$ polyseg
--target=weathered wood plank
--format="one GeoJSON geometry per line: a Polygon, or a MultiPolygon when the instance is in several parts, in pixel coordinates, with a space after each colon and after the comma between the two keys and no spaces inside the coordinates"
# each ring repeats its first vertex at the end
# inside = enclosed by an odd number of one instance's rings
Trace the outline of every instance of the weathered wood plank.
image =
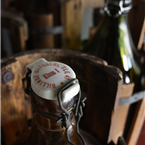
{"type": "MultiPolygon", "coordinates": [[[[25,107],[24,92],[22,84],[22,76],[20,72],[20,63],[17,61],[12,61],[11,63],[5,66],[1,65],[3,66],[1,70],[2,74],[1,83],[1,95],[2,93],[1,100],[1,123],[3,130],[5,138],[6,145],[11,145],[17,138],[17,136],[27,128],[26,116],[25,107]],[[3,78],[6,73],[7,72],[11,72],[13,75],[12,79],[8,82],[6,84],[3,80],[3,78]]],[[[8,75],[7,77],[9,77],[8,75]]]]}
{"type": "MultiPolygon", "coordinates": [[[[123,136],[125,125],[128,113],[129,107],[131,105],[127,105],[125,106],[119,106],[118,105],[115,119],[114,128],[112,133],[112,137],[111,138],[115,144],[117,144],[118,138],[118,137],[123,136]]],[[[131,96],[133,92],[134,87],[134,83],[124,85],[126,84],[124,84],[122,87],[121,93],[120,94],[119,99],[122,98],[126,98],[131,96]]]]}
{"type": "Polygon", "coordinates": [[[81,29],[82,23],[82,21],[83,7],[84,9],[82,1],[78,0],[72,1],[74,0],[71,0],[67,2],[62,4],[62,17],[64,29],[64,37],[63,39],[65,47],[64,45],[64,47],[68,49],[75,50],[79,50],[79,47],[81,43],[80,38],[81,29]]]}
{"type": "Polygon", "coordinates": [[[104,7],[105,1],[106,0],[82,0],[84,4],[84,8],[97,8],[104,7]]]}
{"type": "Polygon", "coordinates": [[[114,121],[116,114],[116,108],[118,104],[118,99],[121,87],[123,82],[122,81],[122,77],[121,73],[117,68],[113,67],[105,66],[97,64],[91,63],[89,67],[88,80],[87,94],[88,98],[87,97],[86,103],[84,121],[83,127],[89,132],[103,145],[104,145],[111,141],[110,134],[111,136],[114,125],[114,121]]]}
{"type": "Polygon", "coordinates": [[[138,102],[136,111],[135,112],[135,113],[131,127],[127,138],[127,144],[130,145],[136,145],[141,129],[142,126],[144,122],[145,116],[145,97],[144,99],[138,102]]]}

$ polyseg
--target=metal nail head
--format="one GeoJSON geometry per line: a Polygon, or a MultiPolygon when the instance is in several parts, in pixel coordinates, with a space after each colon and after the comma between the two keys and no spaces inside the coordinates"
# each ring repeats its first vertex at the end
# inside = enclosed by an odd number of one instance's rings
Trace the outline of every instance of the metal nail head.
{"type": "Polygon", "coordinates": [[[9,82],[12,78],[13,76],[12,72],[9,71],[5,73],[4,74],[2,78],[3,82],[5,83],[9,82]]]}

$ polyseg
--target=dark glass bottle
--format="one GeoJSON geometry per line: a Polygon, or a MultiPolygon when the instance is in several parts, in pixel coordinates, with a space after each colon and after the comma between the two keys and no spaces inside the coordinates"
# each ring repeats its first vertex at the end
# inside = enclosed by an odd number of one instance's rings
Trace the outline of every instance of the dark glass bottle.
{"type": "Polygon", "coordinates": [[[83,52],[85,52],[94,55],[103,59],[107,61],[109,65],[113,65],[121,69],[123,73],[124,79],[124,83],[127,83],[134,82],[135,84],[134,92],[141,90],[141,74],[142,70],[141,69],[141,65],[134,45],[131,36],[128,25],[128,13],[131,8],[131,0],[107,0],[105,8],[105,13],[104,17],[97,30],[93,37],[83,50],[83,52]]]}
{"type": "MultiPolygon", "coordinates": [[[[15,145],[60,145],[86,145],[91,144],[98,145],[97,141],[90,135],[88,133],[81,130],[79,132],[79,122],[82,115],[82,109],[85,99],[82,99],[81,97],[79,84],[75,74],[72,69],[68,66],[62,63],[56,62],[48,62],[44,59],[40,59],[27,66],[28,71],[27,76],[27,80],[29,85],[30,84],[29,80],[31,80],[31,100],[32,106],[35,112],[33,116],[32,121],[31,130],[25,134],[22,134],[19,138],[15,143],[15,145]]],[[[28,85],[26,91],[28,94],[30,86],[28,85]]]]}

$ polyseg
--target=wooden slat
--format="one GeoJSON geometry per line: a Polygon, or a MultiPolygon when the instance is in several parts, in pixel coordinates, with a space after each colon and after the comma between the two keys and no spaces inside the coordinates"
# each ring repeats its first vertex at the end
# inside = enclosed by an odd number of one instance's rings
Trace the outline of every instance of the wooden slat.
{"type": "Polygon", "coordinates": [[[63,40],[64,48],[80,51],[81,42],[80,38],[81,32],[82,22],[83,12],[85,8],[91,7],[96,8],[105,6],[104,5],[104,0],[71,0],[70,1],[62,3],[62,17],[64,29],[63,40]]]}
{"type": "Polygon", "coordinates": [[[88,80],[87,95],[88,97],[86,101],[85,113],[84,120],[85,120],[83,124],[84,128],[96,138],[100,143],[101,144],[106,144],[111,141],[110,135],[112,132],[113,127],[114,123],[114,119],[116,114],[116,109],[118,102],[119,93],[122,86],[121,72],[116,68],[114,67],[105,67],[98,64],[96,64],[96,65],[92,63],[89,67],[88,80]]]}
{"type": "Polygon", "coordinates": [[[80,36],[82,23],[83,5],[82,1],[78,0],[71,0],[67,2],[62,4],[62,15],[64,30],[64,45],[65,45],[64,47],[68,49],[75,50],[79,50],[80,42],[81,44],[80,40],[80,36]]]}
{"type": "Polygon", "coordinates": [[[83,0],[84,4],[84,8],[97,8],[104,7],[105,0],[83,0]]]}
{"type": "MultiPolygon", "coordinates": [[[[145,34],[145,10],[144,12],[145,5],[145,1],[141,0],[140,1],[136,0],[134,0],[133,8],[130,13],[129,17],[131,30],[133,38],[138,50],[140,50],[142,46],[143,42],[143,38],[145,34]],[[133,21],[135,22],[133,23],[132,23],[133,21]],[[137,20],[135,21],[133,20],[137,20]]],[[[127,144],[130,145],[136,145],[141,129],[142,126],[144,121],[145,115],[145,98],[137,103],[137,108],[136,108],[132,123],[131,122],[131,127],[128,134],[127,139],[127,144]]]]}
{"type": "Polygon", "coordinates": [[[27,127],[26,116],[25,107],[24,96],[24,92],[22,84],[22,75],[19,73],[17,72],[20,72],[20,64],[19,62],[14,60],[9,65],[5,66],[4,68],[2,63],[2,70],[1,68],[2,76],[3,76],[6,71],[8,71],[12,72],[13,76],[12,80],[8,81],[10,82],[4,83],[2,79],[1,82],[1,95],[2,93],[1,100],[1,124],[3,129],[6,145],[12,145],[12,143],[16,140],[18,135],[24,131],[27,127]]]}
{"type": "MultiPolygon", "coordinates": [[[[137,105],[137,107],[135,111],[135,114],[133,120],[131,124],[131,129],[130,127],[129,133],[127,137],[127,141],[128,145],[136,145],[141,129],[142,126],[144,121],[145,115],[145,99],[144,99],[140,101],[139,101],[137,105]]],[[[137,44],[137,48],[139,51],[142,47],[143,41],[143,39],[145,35],[145,10],[143,14],[142,12],[142,17],[144,16],[142,23],[142,25],[140,20],[141,31],[137,31],[138,33],[136,34],[140,35],[139,37],[138,46],[137,44]]],[[[143,1],[141,1],[137,3],[137,7],[143,7],[145,6],[145,2],[143,1]]],[[[142,10],[138,10],[137,12],[138,16],[140,15],[141,11],[142,10]]]]}
{"type": "Polygon", "coordinates": [[[143,100],[139,101],[138,105],[137,103],[137,108],[135,114],[131,127],[130,131],[128,135],[127,142],[128,145],[136,145],[141,129],[142,126],[144,122],[145,116],[145,97],[143,100]]]}
{"type": "MultiPolygon", "coordinates": [[[[127,105],[125,106],[119,106],[118,105],[115,119],[114,128],[115,129],[113,129],[111,138],[116,145],[118,140],[118,139],[121,135],[122,137],[124,132],[125,126],[125,125],[128,113],[129,107],[131,105],[127,105]]],[[[133,92],[134,87],[134,83],[130,83],[132,84],[124,84],[122,87],[121,93],[120,94],[119,99],[122,98],[126,98],[131,96],[133,92]]]]}
{"type": "Polygon", "coordinates": [[[145,17],[144,20],[142,27],[142,30],[141,31],[139,40],[137,48],[139,51],[141,49],[143,44],[143,40],[145,36],[145,17]]]}

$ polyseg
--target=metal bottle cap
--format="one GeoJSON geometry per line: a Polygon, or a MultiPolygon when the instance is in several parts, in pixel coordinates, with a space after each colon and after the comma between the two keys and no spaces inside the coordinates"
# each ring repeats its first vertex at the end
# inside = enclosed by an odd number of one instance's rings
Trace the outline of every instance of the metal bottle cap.
{"type": "Polygon", "coordinates": [[[111,5],[111,3],[119,6],[119,3],[122,2],[124,7],[126,7],[132,4],[132,0],[107,0],[107,3],[110,3],[111,5]]]}
{"type": "MultiPolygon", "coordinates": [[[[116,9],[119,9],[118,12],[114,17],[117,17],[123,13],[125,13],[129,12],[129,11],[132,7],[132,0],[107,0],[107,2],[106,2],[104,10],[111,16],[112,16],[110,12],[110,8],[111,10],[112,8],[111,4],[112,5],[119,7],[116,9]]],[[[113,9],[115,8],[114,6],[113,9]]]]}
{"type": "MultiPolygon", "coordinates": [[[[56,100],[57,98],[57,93],[62,87],[73,79],[76,78],[76,75],[72,69],[67,65],[63,63],[52,61],[49,62],[42,58],[41,58],[36,61],[28,65],[27,66],[26,68],[32,72],[31,75],[31,86],[33,91],[39,96],[45,99],[52,100],[56,100]]],[[[77,95],[80,89],[80,85],[77,83],[75,83],[66,89],[62,92],[62,102],[65,102],[69,100],[76,95],[77,95]]]]}

